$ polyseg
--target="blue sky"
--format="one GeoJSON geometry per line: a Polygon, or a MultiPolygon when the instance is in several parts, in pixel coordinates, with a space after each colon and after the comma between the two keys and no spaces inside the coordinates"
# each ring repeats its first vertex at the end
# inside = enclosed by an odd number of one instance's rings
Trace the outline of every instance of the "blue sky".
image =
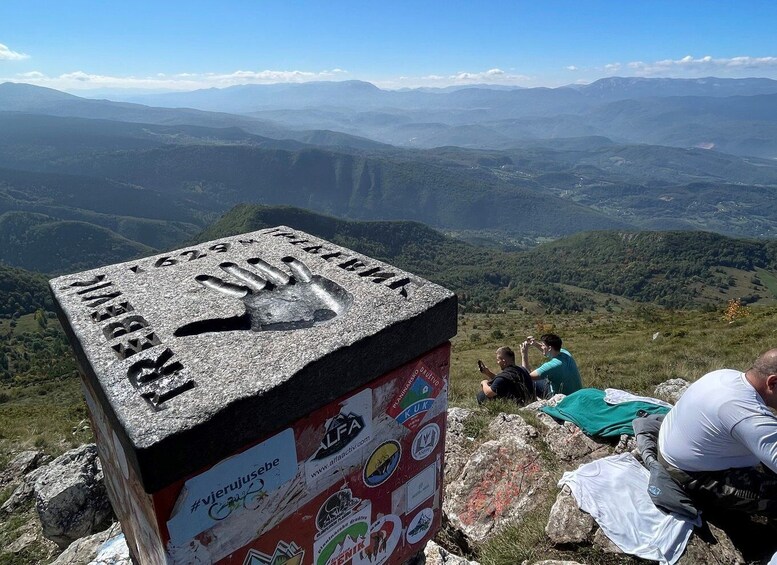
{"type": "Polygon", "coordinates": [[[0,1],[0,81],[28,82],[72,92],[123,88],[187,90],[236,84],[318,80],[366,80],[385,88],[484,83],[529,86],[551,86],[592,81],[606,76],[727,77],[777,77],[777,1],[643,1],[629,0],[597,1],[413,1],[331,0],[327,2],[261,1],[146,1],[118,2],[91,0],[0,1]]]}

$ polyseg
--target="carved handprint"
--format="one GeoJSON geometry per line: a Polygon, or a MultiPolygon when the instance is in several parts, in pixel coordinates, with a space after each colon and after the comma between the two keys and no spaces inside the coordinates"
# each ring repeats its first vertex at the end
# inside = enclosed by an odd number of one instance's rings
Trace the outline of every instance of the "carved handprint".
{"type": "Polygon", "coordinates": [[[242,300],[245,306],[245,312],[242,316],[224,319],[220,318],[186,324],[174,332],[176,336],[187,336],[216,331],[250,330],[255,331],[286,330],[312,327],[332,319],[346,312],[352,303],[352,296],[337,283],[319,275],[313,275],[305,264],[293,257],[286,257],[282,259],[292,273],[288,274],[258,258],[250,258],[247,262],[255,268],[255,272],[231,262],[220,263],[219,267],[226,273],[243,284],[236,284],[211,275],[199,275],[195,278],[199,283],[226,296],[242,300]]]}

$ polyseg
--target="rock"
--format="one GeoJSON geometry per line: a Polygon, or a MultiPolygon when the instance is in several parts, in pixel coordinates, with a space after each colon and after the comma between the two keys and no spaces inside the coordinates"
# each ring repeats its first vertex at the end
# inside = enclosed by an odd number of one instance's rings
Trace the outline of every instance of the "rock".
{"type": "Polygon", "coordinates": [[[433,541],[429,541],[426,545],[423,552],[424,558],[424,562],[428,565],[479,565],[479,563],[475,561],[470,561],[463,557],[452,554],[437,544],[433,541]]]}
{"type": "Polygon", "coordinates": [[[613,454],[619,454],[629,452],[633,452],[637,449],[637,445],[636,440],[634,436],[630,436],[626,434],[622,434],[620,437],[618,442],[613,450],[613,454]]]}
{"type": "Polygon", "coordinates": [[[501,437],[506,435],[510,435],[527,439],[532,438],[536,438],[538,435],[537,429],[530,425],[518,414],[509,414],[501,413],[491,420],[488,428],[489,432],[492,437],[501,437]]]}
{"type": "Polygon", "coordinates": [[[540,412],[538,418],[545,428],[546,432],[544,439],[551,451],[560,459],[566,461],[579,460],[586,457],[585,461],[591,460],[611,454],[609,445],[599,443],[585,434],[573,422],[565,422],[561,425],[548,415],[540,412]]]}
{"type": "Polygon", "coordinates": [[[592,544],[604,552],[615,554],[622,554],[624,553],[615,543],[611,541],[601,529],[597,528],[592,540],[592,544]]]}
{"type": "Polygon", "coordinates": [[[450,407],[448,413],[445,446],[445,465],[444,474],[445,482],[449,483],[459,476],[467,461],[471,443],[471,440],[467,439],[464,429],[464,421],[473,413],[467,409],[456,407],[450,407]]]}
{"type": "Polygon", "coordinates": [[[707,521],[706,526],[701,529],[695,528],[684,553],[676,565],[699,565],[742,564],[746,562],[741,553],[734,545],[730,538],[724,531],[707,521]]]}
{"type": "Polygon", "coordinates": [[[676,405],[676,403],[691,383],[681,378],[674,378],[666,381],[658,385],[654,391],[654,396],[658,398],[676,405]]]}
{"type": "Polygon", "coordinates": [[[576,561],[560,561],[557,559],[544,559],[541,561],[535,561],[532,565],[586,565],[583,563],[579,563],[576,561]]]}
{"type": "Polygon", "coordinates": [[[64,548],[77,539],[95,532],[104,527],[112,516],[112,510],[106,494],[102,472],[95,444],[88,444],[67,452],[42,469],[35,483],[36,508],[42,525],[43,535],[64,548]]]}
{"type": "Polygon", "coordinates": [[[545,531],[551,541],[556,544],[582,543],[588,539],[596,524],[592,516],[580,510],[577,503],[568,487],[564,486],[559,493],[556,500],[551,509],[545,531]]]}
{"type": "Polygon", "coordinates": [[[107,529],[101,532],[76,540],[65,549],[51,565],[131,565],[129,554],[119,523],[115,523],[107,529]]]}
{"type": "Polygon", "coordinates": [[[45,460],[46,456],[40,451],[23,451],[13,458],[5,469],[0,475],[0,485],[5,485],[27,474],[38,467],[45,460]]]}
{"type": "Polygon", "coordinates": [[[557,394],[549,399],[544,399],[538,400],[533,403],[526,405],[524,409],[536,411],[545,406],[556,406],[560,401],[564,399],[566,395],[562,394],[557,394]]]}
{"type": "Polygon", "coordinates": [[[480,543],[491,533],[506,523],[518,520],[544,499],[537,494],[550,480],[549,472],[543,470],[540,456],[536,449],[527,443],[525,439],[508,435],[484,443],[476,449],[466,464],[460,476],[446,487],[446,495],[443,507],[453,526],[462,531],[470,540],[480,543]]]}
{"type": "MultiPolygon", "coordinates": [[[[43,562],[47,562],[52,556],[57,554],[59,549],[54,543],[43,537],[40,523],[36,516],[31,515],[29,519],[20,526],[14,529],[11,534],[6,540],[6,545],[0,546],[0,553],[4,556],[3,552],[14,553],[19,553],[29,548],[31,550],[46,557],[43,562]]],[[[7,527],[8,522],[4,523],[7,527]]],[[[1,558],[0,561],[5,562],[1,558]]]]}
{"type": "Polygon", "coordinates": [[[25,475],[21,482],[10,496],[0,508],[4,512],[10,513],[15,511],[31,499],[34,494],[34,486],[37,479],[42,474],[43,468],[38,468],[25,475]]]}

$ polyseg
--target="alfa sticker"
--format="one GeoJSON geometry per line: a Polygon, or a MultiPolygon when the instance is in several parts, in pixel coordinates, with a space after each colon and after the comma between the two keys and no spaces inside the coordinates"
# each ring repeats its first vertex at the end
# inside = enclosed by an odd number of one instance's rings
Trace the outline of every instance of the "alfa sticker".
{"type": "Polygon", "coordinates": [[[375,487],[384,483],[394,472],[397,468],[401,457],[401,449],[400,445],[397,441],[391,440],[385,442],[376,448],[368,459],[363,472],[363,479],[365,484],[369,487],[375,487]]]}
{"type": "Polygon", "coordinates": [[[306,475],[308,482],[314,482],[336,469],[339,465],[352,457],[372,439],[372,389],[366,389],[342,402],[339,413],[334,417],[327,420],[317,451],[306,461],[306,475]]]}

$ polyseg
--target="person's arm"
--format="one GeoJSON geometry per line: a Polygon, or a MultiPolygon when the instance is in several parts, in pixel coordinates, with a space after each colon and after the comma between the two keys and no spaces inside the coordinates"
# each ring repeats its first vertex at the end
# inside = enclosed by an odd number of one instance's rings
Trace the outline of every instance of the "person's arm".
{"type": "Polygon", "coordinates": [[[773,472],[777,473],[777,418],[759,414],[745,418],[735,425],[731,432],[732,436],[744,445],[766,466],[770,468],[773,472]]]}
{"type": "Polygon", "coordinates": [[[527,340],[521,343],[520,347],[521,361],[521,365],[525,370],[531,374],[532,370],[529,363],[528,354],[529,341],[527,340]]]}
{"type": "Polygon", "coordinates": [[[532,344],[537,345],[533,338],[530,337],[520,345],[521,362],[521,366],[528,372],[532,380],[537,380],[543,378],[539,370],[532,370],[530,363],[529,364],[528,351],[529,345],[532,344]],[[533,341],[530,343],[529,338],[533,341]]]}
{"type": "Polygon", "coordinates": [[[488,367],[483,364],[482,364],[480,368],[480,373],[488,377],[488,379],[492,379],[495,377],[495,373],[492,372],[488,367]]]}
{"type": "Polygon", "coordinates": [[[498,394],[491,388],[489,379],[481,381],[481,386],[482,390],[486,397],[490,398],[494,398],[498,394]]]}

